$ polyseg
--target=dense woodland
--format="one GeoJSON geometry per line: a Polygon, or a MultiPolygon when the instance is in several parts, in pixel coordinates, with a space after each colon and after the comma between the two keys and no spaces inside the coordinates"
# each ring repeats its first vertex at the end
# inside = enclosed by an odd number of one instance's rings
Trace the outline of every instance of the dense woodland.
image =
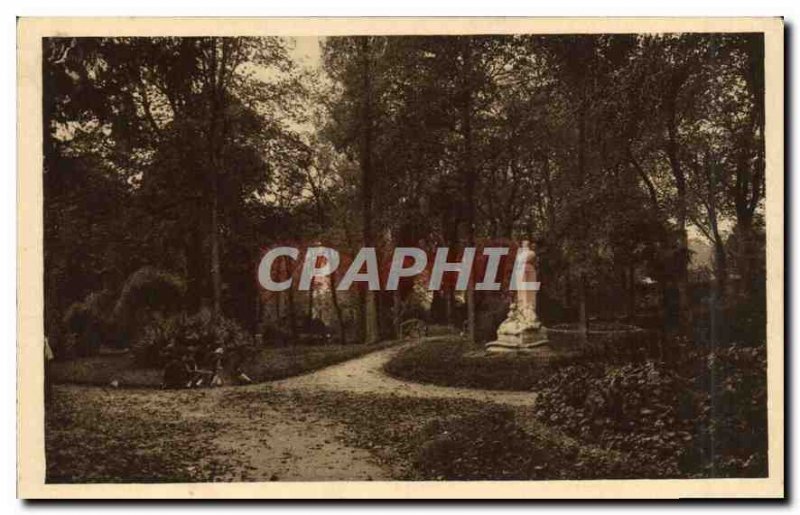
{"type": "Polygon", "coordinates": [[[130,346],[154,318],[205,311],[246,333],[293,337],[320,317],[337,340],[372,342],[394,337],[403,319],[418,318],[462,328],[471,342],[491,340],[509,300],[491,292],[423,292],[408,282],[398,291],[342,294],[318,284],[316,295],[292,290],[272,298],[260,291],[254,273],[264,249],[279,242],[319,242],[355,253],[362,246],[450,247],[452,251],[486,240],[534,241],[541,282],[539,314],[546,324],[623,320],[701,342],[723,339],[763,344],[765,327],[764,122],[763,37],[749,34],[343,37],[321,39],[321,65],[304,67],[291,57],[292,40],[275,38],[52,38],[43,40],[45,329],[57,353],[92,353],[100,344],[130,346]],[[701,239],[712,250],[708,268],[698,265],[689,243],[701,239]]]}

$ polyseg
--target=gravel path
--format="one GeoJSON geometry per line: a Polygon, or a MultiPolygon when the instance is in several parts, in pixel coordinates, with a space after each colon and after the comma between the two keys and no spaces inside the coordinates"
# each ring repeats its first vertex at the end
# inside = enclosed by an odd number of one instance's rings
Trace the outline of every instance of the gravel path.
{"type": "Polygon", "coordinates": [[[392,465],[378,459],[368,450],[347,445],[346,428],[316,407],[304,401],[303,393],[340,392],[369,396],[396,396],[476,400],[530,408],[535,400],[535,393],[475,390],[414,383],[393,378],[383,373],[383,365],[396,353],[412,344],[403,344],[304,375],[264,384],[196,390],[167,391],[61,385],[55,386],[54,411],[46,432],[49,460],[48,475],[60,481],[133,481],[154,471],[159,478],[182,477],[186,474],[218,481],[310,481],[333,480],[386,480],[396,476],[392,465]],[[189,454],[181,449],[190,445],[204,449],[200,454],[189,454]],[[142,468],[144,463],[160,463],[142,468]]]}
{"type": "Polygon", "coordinates": [[[531,392],[500,391],[449,387],[411,382],[391,377],[383,371],[383,367],[394,355],[410,345],[425,345],[425,339],[421,343],[407,344],[378,351],[355,359],[304,375],[290,378],[270,383],[272,387],[280,389],[302,389],[306,390],[348,392],[362,394],[396,395],[429,398],[461,398],[517,406],[530,406],[535,402],[536,394],[531,392]]]}

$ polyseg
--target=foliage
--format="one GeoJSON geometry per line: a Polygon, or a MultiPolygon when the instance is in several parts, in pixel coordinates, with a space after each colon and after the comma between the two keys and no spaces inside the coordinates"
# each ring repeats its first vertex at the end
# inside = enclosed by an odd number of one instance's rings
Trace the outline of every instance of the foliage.
{"type": "Polygon", "coordinates": [[[138,332],[152,320],[169,316],[179,311],[183,306],[185,291],[185,285],[179,278],[168,272],[151,267],[143,267],[129,276],[123,286],[113,312],[113,319],[129,343],[138,337],[138,332]]]}
{"type": "Polygon", "coordinates": [[[764,348],[733,346],[718,349],[715,353],[703,352],[686,347],[672,348],[678,359],[669,362],[645,361],[632,362],[616,358],[566,359],[547,364],[522,356],[470,357],[463,344],[451,340],[418,346],[402,351],[385,366],[387,373],[410,380],[452,386],[505,389],[532,389],[539,392],[535,408],[538,419],[587,444],[594,444],[612,453],[598,457],[592,466],[598,476],[592,476],[588,469],[581,472],[589,477],[628,477],[633,469],[649,477],[762,476],[766,469],[766,393],[764,348]]]}
{"type": "Polygon", "coordinates": [[[297,332],[297,336],[296,343],[304,345],[319,345],[331,342],[332,333],[321,319],[314,317],[305,318],[299,321],[297,332]]]}
{"type": "Polygon", "coordinates": [[[531,436],[515,423],[513,411],[501,408],[490,408],[473,415],[434,421],[424,428],[419,437],[422,443],[416,456],[415,467],[423,477],[433,479],[464,480],[481,480],[538,479],[558,476],[562,465],[569,457],[564,455],[560,448],[531,436]]]}
{"type": "Polygon", "coordinates": [[[257,239],[274,235],[275,219],[281,216],[265,199],[266,195],[299,193],[297,175],[308,160],[305,144],[288,125],[297,126],[301,114],[297,102],[304,94],[303,83],[287,54],[286,41],[276,38],[46,38],[43,62],[45,110],[44,149],[46,312],[48,332],[67,304],[86,295],[85,285],[118,288],[130,272],[146,265],[178,271],[185,279],[191,311],[227,292],[220,301],[247,321],[252,310],[242,310],[243,296],[230,294],[234,290],[255,296],[252,266],[257,239]],[[213,246],[219,251],[220,273],[232,289],[216,291],[217,274],[209,274],[213,246]],[[212,206],[218,206],[213,224],[212,206]]]}
{"type": "Polygon", "coordinates": [[[149,324],[132,348],[138,365],[145,367],[163,367],[169,359],[186,354],[201,357],[204,362],[220,346],[224,351],[229,368],[234,369],[251,356],[255,349],[253,338],[234,321],[223,317],[215,317],[210,310],[204,309],[192,315],[181,314],[166,318],[160,318],[149,324]]]}
{"type": "Polygon", "coordinates": [[[561,368],[546,379],[536,405],[537,417],[584,441],[598,444],[607,449],[634,454],[644,460],[660,463],[663,476],[714,476],[760,476],[766,474],[766,398],[764,349],[730,347],[715,353],[704,354],[691,353],[677,363],[667,364],[650,361],[634,364],[582,363],[561,368]]]}
{"type": "MultiPolygon", "coordinates": [[[[245,362],[241,364],[241,370],[254,382],[265,382],[295,376],[358,357],[371,352],[385,348],[395,342],[384,342],[374,345],[353,344],[341,345],[336,344],[268,347],[255,350],[245,362]]],[[[56,362],[51,366],[51,380],[56,384],[73,384],[103,386],[107,386],[113,381],[117,381],[119,387],[160,388],[163,378],[163,370],[159,368],[144,368],[137,365],[136,357],[131,353],[119,354],[115,353],[56,362]]]]}
{"type": "Polygon", "coordinates": [[[557,324],[551,327],[547,326],[547,336],[550,347],[557,349],[572,349],[576,353],[587,359],[627,361],[640,361],[647,358],[660,357],[663,352],[662,336],[659,332],[651,330],[645,330],[632,325],[615,322],[607,322],[591,321],[588,325],[586,330],[585,339],[578,324],[557,324]]]}
{"type": "Polygon", "coordinates": [[[210,436],[222,429],[224,421],[188,419],[177,416],[178,409],[186,411],[197,409],[198,396],[182,396],[173,398],[175,405],[153,402],[152,392],[139,392],[99,389],[58,391],[57,401],[52,404],[45,418],[46,483],[110,483],[196,482],[217,480],[232,468],[215,447],[210,436]]]}
{"type": "Polygon", "coordinates": [[[567,437],[558,429],[530,418],[528,408],[514,409],[462,398],[425,398],[391,395],[371,395],[306,391],[291,393],[291,400],[302,403],[309,412],[330,416],[347,427],[346,441],[351,445],[369,450],[375,459],[390,466],[400,479],[417,480],[514,478],[519,479],[592,479],[661,477],[659,465],[631,454],[609,451],[567,437]]]}
{"type": "MultiPolygon", "coordinates": [[[[566,322],[584,314],[635,315],[637,286],[647,277],[657,283],[668,325],[687,318],[688,225],[696,226],[714,247],[714,276],[721,294],[734,289],[737,301],[764,278],[761,222],[764,196],[763,40],[755,34],[671,34],[663,35],[456,36],[452,37],[334,37],[324,39],[321,70],[304,71],[291,60],[288,39],[243,37],[135,38],[47,38],[43,45],[45,243],[45,312],[47,332],[52,334],[69,306],[94,290],[118,290],[130,272],[147,265],[175,271],[185,279],[189,312],[209,304],[253,328],[259,321],[252,303],[259,292],[251,274],[259,255],[257,247],[285,239],[329,239],[334,246],[351,250],[365,243],[383,247],[412,244],[458,247],[482,239],[534,240],[545,285],[547,321],[566,322]]],[[[468,336],[483,340],[497,321],[491,304],[479,293],[465,295],[468,336]]],[[[445,323],[460,326],[458,301],[447,294],[445,323]]],[[[384,318],[369,327],[393,328],[392,309],[365,310],[384,318]]]]}
{"type": "Polygon", "coordinates": [[[113,324],[111,320],[111,307],[113,303],[113,296],[109,291],[92,292],[81,301],[73,303],[65,312],[63,322],[63,330],[60,335],[55,338],[54,352],[60,359],[74,355],[85,356],[96,354],[102,344],[108,344],[113,343],[114,337],[113,324]]]}

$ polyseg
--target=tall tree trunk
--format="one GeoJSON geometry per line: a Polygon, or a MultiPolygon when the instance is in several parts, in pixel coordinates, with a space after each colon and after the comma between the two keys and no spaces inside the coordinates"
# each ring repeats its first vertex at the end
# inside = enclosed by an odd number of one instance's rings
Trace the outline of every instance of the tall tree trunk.
{"type": "MultiPolygon", "coordinates": [[[[446,222],[443,215],[443,224],[447,229],[447,233],[446,238],[449,251],[447,259],[457,246],[459,220],[454,211],[446,222]]],[[[445,321],[448,326],[455,326],[455,294],[453,289],[443,282],[445,285],[442,294],[444,302],[445,317],[445,321]]],[[[452,210],[454,206],[450,205],[448,207],[452,210]]]]}
{"type": "Polygon", "coordinates": [[[737,220],[737,248],[736,265],[739,269],[740,281],[739,290],[739,294],[744,297],[753,285],[753,269],[754,237],[752,225],[752,217],[746,216],[740,216],[737,220]]]}
{"type": "Polygon", "coordinates": [[[715,258],[714,262],[715,268],[715,280],[718,292],[718,299],[722,299],[726,296],[728,275],[727,270],[727,258],[724,246],[722,242],[718,240],[714,241],[715,253],[715,258]]]}
{"type": "MultiPolygon", "coordinates": [[[[476,175],[473,160],[472,110],[472,83],[471,79],[472,71],[472,37],[468,35],[465,39],[464,50],[463,91],[464,97],[462,117],[462,125],[464,145],[464,151],[463,162],[465,178],[465,190],[467,237],[467,246],[472,248],[475,244],[476,214],[475,199],[476,175]]],[[[475,289],[474,274],[470,273],[466,293],[467,315],[467,340],[472,343],[476,343],[475,324],[475,289]]]]}
{"type": "Polygon", "coordinates": [[[452,290],[446,289],[443,296],[444,297],[445,319],[447,325],[452,326],[454,323],[453,317],[454,307],[454,295],[452,290]]]}
{"type": "Polygon", "coordinates": [[[222,101],[224,97],[222,78],[223,74],[219,72],[219,65],[217,57],[217,37],[210,38],[211,56],[208,83],[208,92],[210,104],[210,120],[208,134],[208,148],[210,157],[211,193],[212,197],[211,206],[211,223],[210,234],[211,256],[211,271],[213,302],[213,311],[215,318],[221,314],[222,284],[220,262],[220,227],[219,204],[219,180],[220,156],[219,148],[221,136],[218,132],[222,107],[222,101]]]}
{"type": "Polygon", "coordinates": [[[261,323],[263,316],[264,307],[262,301],[261,292],[260,288],[257,287],[255,291],[256,292],[254,302],[254,306],[255,310],[254,315],[254,321],[252,329],[254,333],[260,333],[261,323]]]}
{"type": "MultiPolygon", "coordinates": [[[[374,247],[374,239],[372,223],[373,185],[372,147],[373,139],[372,96],[372,71],[370,49],[370,37],[366,36],[361,38],[362,78],[363,93],[362,108],[362,143],[361,160],[363,243],[365,247],[374,247]]],[[[375,292],[366,289],[364,296],[364,342],[368,344],[376,342],[379,338],[379,333],[375,292]]]]}
{"type": "Polygon", "coordinates": [[[765,154],[764,137],[765,123],[764,96],[765,92],[764,75],[764,41],[759,38],[750,38],[744,43],[747,57],[745,77],[754,107],[752,126],[737,167],[735,190],[737,195],[735,199],[737,230],[739,240],[738,251],[738,263],[740,270],[742,295],[746,295],[754,285],[753,281],[757,280],[754,259],[754,255],[764,250],[757,247],[753,224],[753,216],[764,194],[765,154]]]}
{"type": "Polygon", "coordinates": [[[714,270],[717,293],[716,297],[718,301],[723,300],[726,295],[728,274],[727,269],[727,256],[723,238],[720,233],[716,215],[716,207],[712,204],[709,209],[709,218],[714,248],[714,270]]]}
{"type": "Polygon", "coordinates": [[[201,302],[207,293],[207,286],[204,284],[207,279],[207,266],[206,257],[203,251],[203,233],[200,227],[196,226],[188,230],[185,252],[187,285],[186,301],[184,307],[188,312],[192,313],[198,311],[201,306],[201,302]]]}
{"type": "Polygon", "coordinates": [[[691,324],[691,304],[689,298],[688,271],[689,257],[687,225],[688,215],[687,184],[685,174],[682,168],[678,152],[677,118],[675,102],[681,82],[678,78],[676,82],[667,100],[667,154],[671,170],[676,183],[677,195],[676,201],[677,251],[675,256],[676,274],[675,280],[677,285],[679,300],[678,312],[680,329],[685,334],[689,332],[691,324]]]}
{"type": "Polygon", "coordinates": [[[346,331],[342,310],[338,300],[338,294],[336,288],[336,284],[335,271],[330,274],[330,281],[331,299],[338,322],[340,335],[340,344],[347,344],[346,331]]]}
{"type": "Polygon", "coordinates": [[[213,311],[215,316],[221,315],[221,305],[222,285],[220,265],[220,251],[219,218],[218,192],[216,172],[215,171],[212,206],[211,252],[211,270],[213,286],[213,311]]]}
{"type": "Polygon", "coordinates": [[[635,270],[635,266],[632,264],[628,264],[627,269],[627,287],[628,291],[627,308],[627,316],[631,321],[635,318],[636,304],[636,293],[635,270]]]}
{"type": "Polygon", "coordinates": [[[401,334],[402,312],[401,313],[402,305],[401,292],[398,284],[398,288],[392,292],[393,294],[393,316],[394,336],[396,339],[400,339],[402,335],[401,334]]]}
{"type": "MultiPolygon", "coordinates": [[[[294,293],[294,289],[290,287],[286,291],[287,296],[286,298],[287,304],[286,308],[288,312],[289,329],[292,336],[297,337],[296,311],[294,293]]],[[[282,259],[287,278],[292,276],[292,272],[287,257],[282,259]]]]}
{"type": "MultiPolygon", "coordinates": [[[[588,341],[588,322],[587,307],[586,274],[584,269],[588,264],[590,253],[588,238],[589,233],[588,220],[583,204],[580,204],[578,212],[579,219],[577,230],[582,246],[580,250],[580,270],[578,274],[578,326],[580,342],[585,345],[588,341]]],[[[587,145],[586,128],[587,91],[586,80],[581,86],[581,103],[579,111],[578,128],[578,148],[577,157],[578,161],[577,188],[580,193],[584,190],[586,181],[586,149],[587,145]]]]}
{"type": "Polygon", "coordinates": [[[314,296],[314,290],[315,278],[316,277],[312,276],[310,282],[308,293],[307,317],[307,320],[311,320],[313,318],[314,296]]]}
{"type": "Polygon", "coordinates": [[[588,341],[588,328],[587,305],[586,279],[585,274],[581,273],[578,282],[578,300],[579,304],[578,309],[578,327],[581,343],[585,345],[588,341]]]}

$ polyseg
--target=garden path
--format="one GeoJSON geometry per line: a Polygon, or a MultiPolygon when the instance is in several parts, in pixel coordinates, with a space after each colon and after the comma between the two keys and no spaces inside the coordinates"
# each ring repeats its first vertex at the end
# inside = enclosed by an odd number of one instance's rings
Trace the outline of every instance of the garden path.
{"type": "Polygon", "coordinates": [[[277,481],[386,480],[396,476],[394,465],[378,459],[369,451],[347,445],[346,428],[312,404],[306,404],[303,393],[339,392],[370,396],[465,399],[496,403],[523,408],[532,406],[536,396],[531,392],[510,392],[467,389],[415,383],[390,377],[383,372],[383,366],[396,353],[411,345],[424,345],[430,338],[417,342],[398,345],[304,375],[264,384],[196,390],[153,390],[64,385],[55,385],[56,419],[67,420],[48,429],[48,446],[68,453],[56,457],[52,475],[77,480],[128,480],[142,473],[137,464],[154,459],[166,460],[163,472],[169,478],[172,470],[222,481],[277,481]],[[192,458],[179,450],[185,441],[187,430],[203,449],[201,459],[192,458]],[[111,440],[123,443],[112,452],[108,446],[111,440]]]}
{"type": "Polygon", "coordinates": [[[392,377],[384,373],[383,367],[394,355],[410,345],[424,345],[429,339],[388,348],[307,374],[272,382],[271,387],[279,389],[304,389],[308,390],[348,392],[358,394],[396,395],[429,398],[461,398],[515,406],[532,406],[536,398],[536,394],[532,392],[502,391],[452,387],[418,383],[392,377]]]}

